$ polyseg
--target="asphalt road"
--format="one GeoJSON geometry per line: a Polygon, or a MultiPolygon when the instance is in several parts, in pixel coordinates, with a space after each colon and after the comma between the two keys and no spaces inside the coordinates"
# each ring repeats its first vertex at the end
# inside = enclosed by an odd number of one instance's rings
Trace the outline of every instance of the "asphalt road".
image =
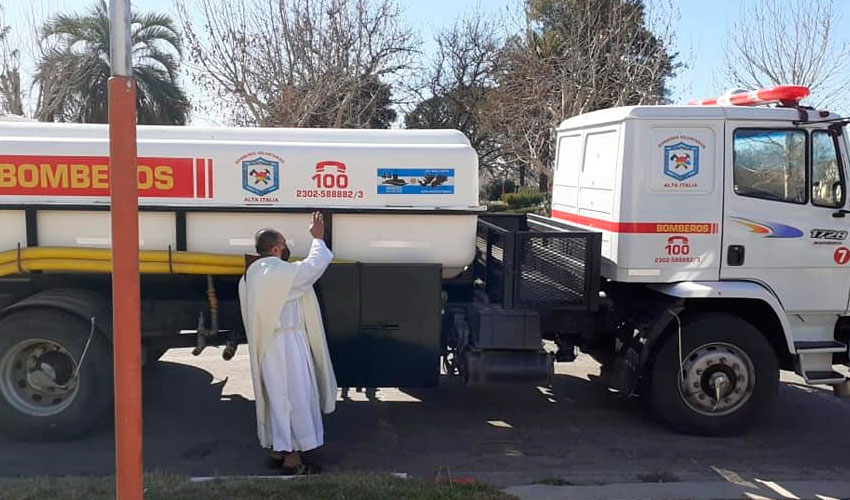
{"type": "MultiPolygon", "coordinates": [[[[849,473],[846,459],[850,445],[850,400],[836,399],[826,387],[807,387],[794,375],[784,374],[775,416],[743,438],[701,438],[675,434],[656,420],[638,401],[622,401],[592,380],[599,366],[584,356],[576,363],[558,364],[554,390],[511,386],[478,389],[460,386],[446,380],[440,388],[412,391],[380,390],[373,394],[351,392],[326,421],[327,443],[322,455],[328,470],[406,472],[421,477],[469,475],[501,486],[557,479],[574,484],[598,484],[620,482],[743,480],[789,481],[843,479],[849,473]]],[[[248,358],[243,350],[231,362],[222,361],[217,350],[211,349],[194,359],[187,350],[173,350],[146,371],[144,381],[145,466],[149,470],[162,470],[192,475],[266,474],[256,437],[248,358]]],[[[0,440],[0,475],[105,475],[113,472],[113,430],[106,428],[71,442],[34,444],[0,440]]]]}

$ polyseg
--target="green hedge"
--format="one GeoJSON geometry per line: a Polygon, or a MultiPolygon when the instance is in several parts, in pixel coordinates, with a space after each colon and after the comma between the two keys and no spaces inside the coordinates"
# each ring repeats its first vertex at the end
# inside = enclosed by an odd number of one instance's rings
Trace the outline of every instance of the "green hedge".
{"type": "Polygon", "coordinates": [[[508,210],[508,206],[505,202],[497,201],[493,201],[487,204],[487,212],[504,212],[508,210]]]}
{"type": "Polygon", "coordinates": [[[503,196],[503,201],[507,203],[508,207],[513,210],[526,207],[538,207],[545,201],[545,194],[531,190],[523,190],[516,193],[508,193],[503,196]]]}

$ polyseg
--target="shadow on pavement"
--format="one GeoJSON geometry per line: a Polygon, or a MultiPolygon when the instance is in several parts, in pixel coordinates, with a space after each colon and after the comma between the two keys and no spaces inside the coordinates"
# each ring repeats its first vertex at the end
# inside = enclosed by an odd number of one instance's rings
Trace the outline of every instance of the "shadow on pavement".
{"type": "MultiPolygon", "coordinates": [[[[320,455],[329,470],[366,470],[406,472],[427,478],[438,473],[469,474],[499,485],[526,483],[556,477],[576,483],[627,482],[661,474],[679,481],[720,479],[718,470],[742,474],[782,475],[784,479],[832,478],[847,472],[842,461],[850,444],[850,433],[844,425],[850,405],[820,391],[790,383],[781,386],[777,416],[745,436],[730,438],[705,438],[677,435],[662,425],[636,400],[623,401],[583,376],[556,375],[553,389],[524,386],[464,387],[444,378],[439,388],[418,390],[385,389],[365,392],[349,390],[334,414],[326,417],[326,447],[320,455]]],[[[221,396],[226,381],[216,381],[209,371],[178,363],[160,361],[144,375],[145,469],[195,475],[265,474],[262,451],[257,444],[253,401],[237,395],[221,396]]],[[[113,429],[106,428],[74,441],[37,444],[0,440],[0,475],[102,475],[113,473],[113,429]]]]}

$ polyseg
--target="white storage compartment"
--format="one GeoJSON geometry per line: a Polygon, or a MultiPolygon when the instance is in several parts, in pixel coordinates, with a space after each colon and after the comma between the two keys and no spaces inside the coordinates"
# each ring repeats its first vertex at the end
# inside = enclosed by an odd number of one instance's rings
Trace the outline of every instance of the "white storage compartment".
{"type": "Polygon", "coordinates": [[[333,221],[333,250],[337,258],[372,263],[442,263],[444,278],[458,275],[474,257],[476,232],[476,217],[469,215],[419,215],[386,213],[373,215],[345,214],[335,215],[333,221]]]}
{"type": "MultiPolygon", "coordinates": [[[[105,211],[79,211],[43,210],[38,213],[37,221],[39,246],[57,246],[99,248],[107,248],[111,246],[111,224],[110,213],[105,211]]],[[[166,250],[169,246],[176,249],[176,228],[174,213],[144,212],[139,217],[140,248],[144,250],[166,250]]]]}
{"type": "Polygon", "coordinates": [[[255,233],[265,228],[274,228],[284,234],[293,257],[305,257],[310,248],[311,240],[308,230],[309,214],[231,213],[214,212],[216,213],[187,213],[187,251],[234,254],[255,254],[255,233]]]}
{"type": "Polygon", "coordinates": [[[17,248],[18,244],[22,247],[27,247],[25,211],[21,210],[0,210],[0,228],[3,228],[0,232],[0,251],[17,248]]]}

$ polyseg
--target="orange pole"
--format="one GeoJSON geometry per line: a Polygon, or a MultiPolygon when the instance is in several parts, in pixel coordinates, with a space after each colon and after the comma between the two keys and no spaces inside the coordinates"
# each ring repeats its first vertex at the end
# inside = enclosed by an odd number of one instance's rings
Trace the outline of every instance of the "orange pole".
{"type": "Polygon", "coordinates": [[[116,460],[116,491],[118,500],[143,500],[142,411],[139,254],[137,156],[136,137],[136,87],[132,76],[112,76],[108,81],[109,101],[109,125],[112,256],[113,265],[112,280],[116,460]]]}

